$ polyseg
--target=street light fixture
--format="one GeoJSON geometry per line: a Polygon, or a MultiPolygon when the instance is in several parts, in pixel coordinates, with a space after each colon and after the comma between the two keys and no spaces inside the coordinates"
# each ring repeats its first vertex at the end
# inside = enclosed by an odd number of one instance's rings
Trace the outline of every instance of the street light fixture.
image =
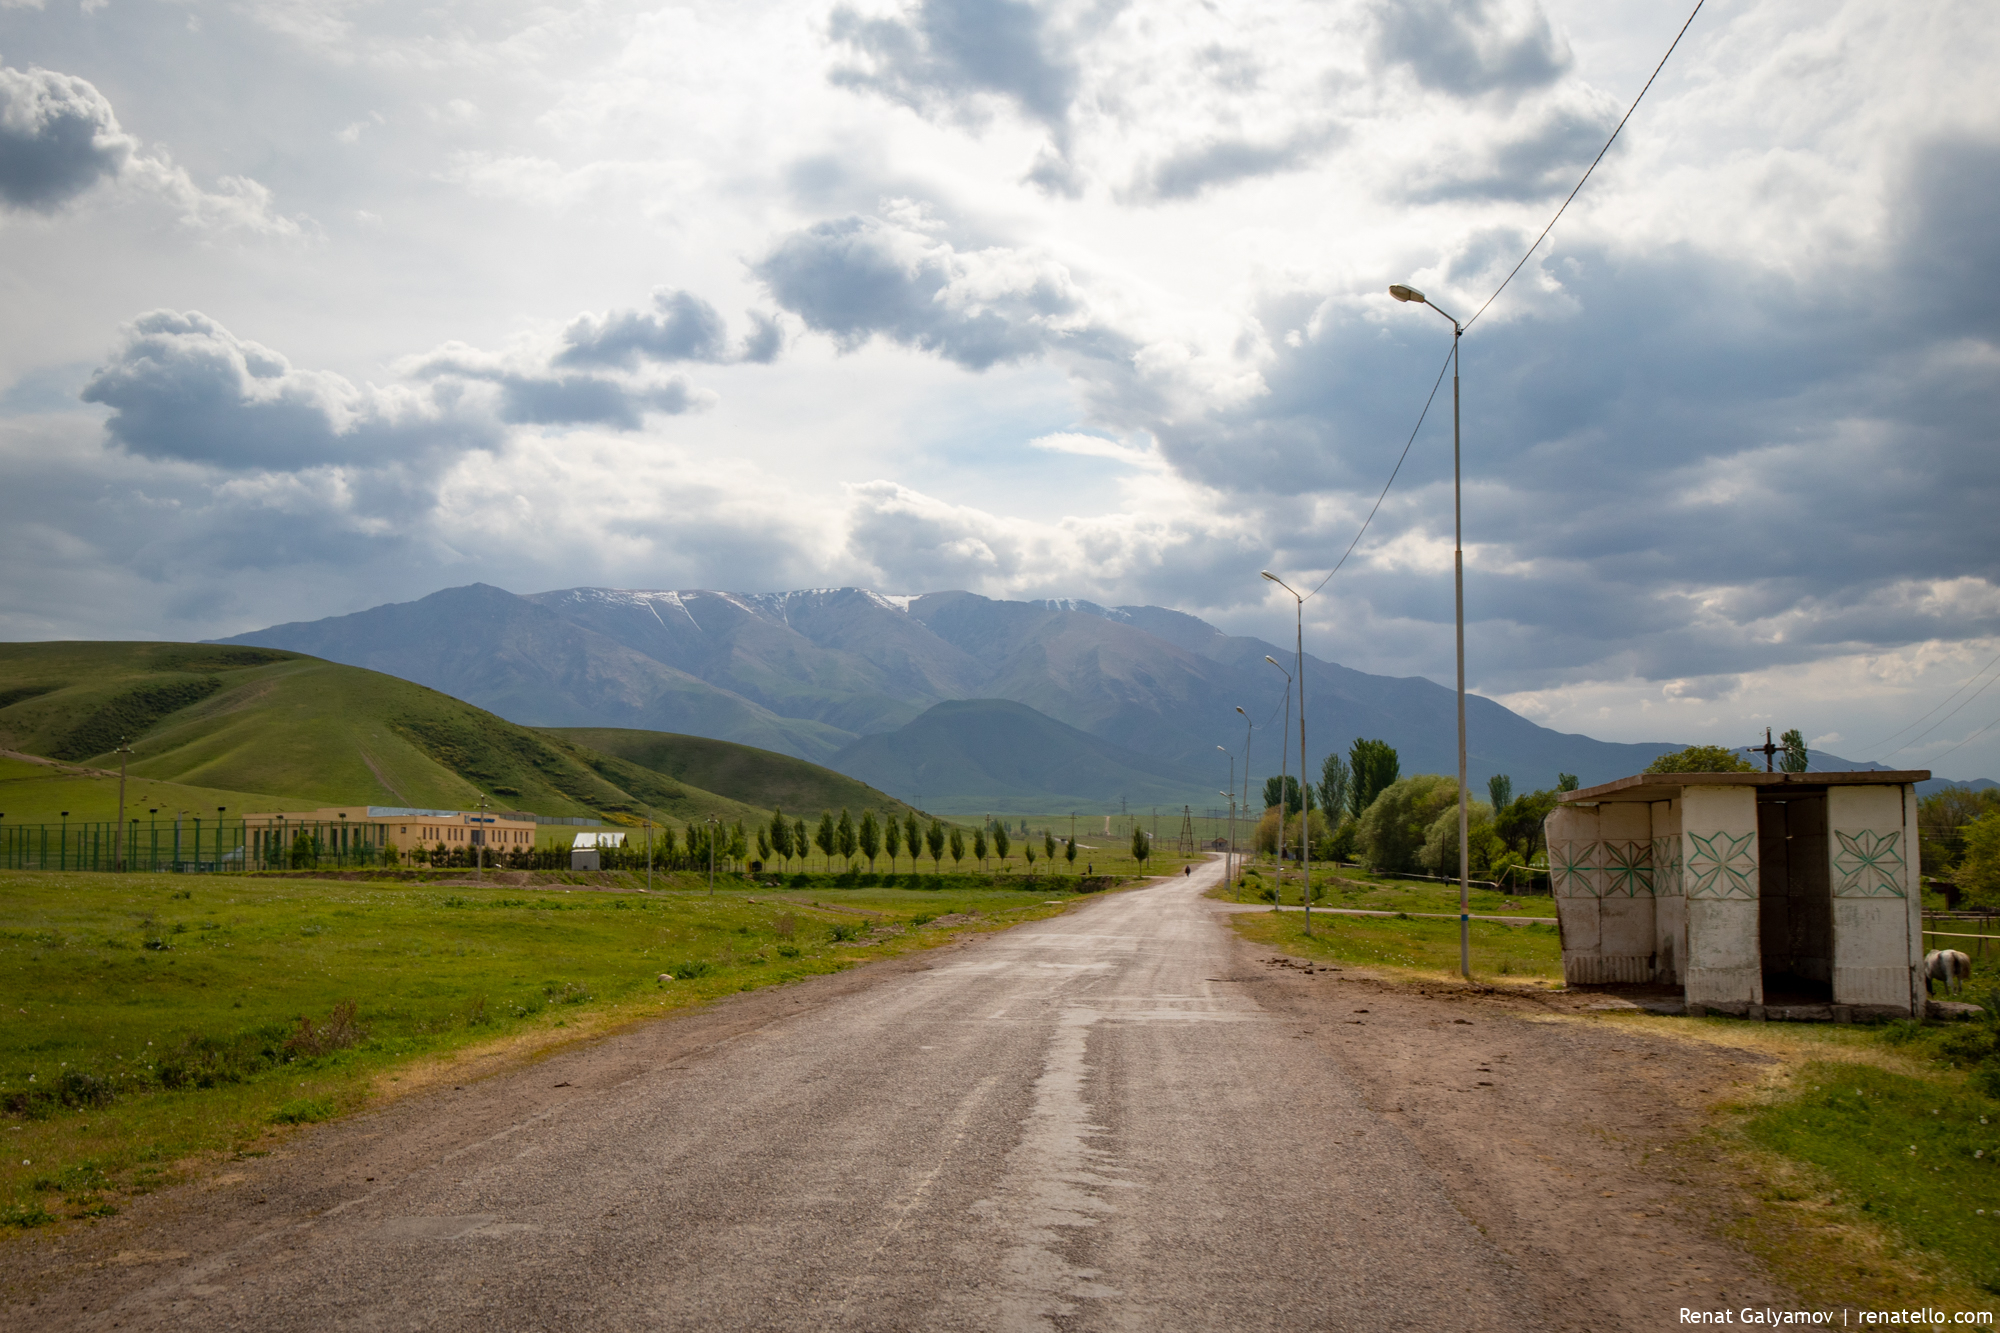
{"type": "MultiPolygon", "coordinates": [[[[1296,661],[1298,672],[1300,773],[1301,795],[1301,859],[1303,880],[1304,934],[1311,936],[1310,906],[1309,795],[1307,769],[1302,624],[1303,597],[1277,576],[1268,571],[1261,571],[1261,576],[1282,588],[1295,597],[1296,661]]],[[[1280,827],[1282,831],[1284,817],[1281,810],[1280,827]]]]}
{"type": "Polygon", "coordinates": [[[1464,607],[1463,590],[1460,377],[1460,342],[1465,327],[1418,290],[1403,284],[1392,284],[1388,293],[1399,302],[1426,304],[1453,324],[1454,338],[1452,348],[1453,392],[1454,561],[1457,696],[1459,855],[1461,973],[1469,982],[1469,871],[1464,607]]]}

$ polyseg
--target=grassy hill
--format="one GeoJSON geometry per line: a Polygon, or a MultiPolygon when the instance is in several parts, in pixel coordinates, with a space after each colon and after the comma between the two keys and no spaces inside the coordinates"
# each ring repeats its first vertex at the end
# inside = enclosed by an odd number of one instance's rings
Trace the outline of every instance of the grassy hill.
{"type": "MultiPolygon", "coordinates": [[[[75,819],[109,816],[117,782],[82,770],[116,771],[120,736],[130,742],[128,809],[160,800],[175,808],[296,808],[327,803],[466,808],[485,792],[498,807],[633,823],[648,812],[683,822],[708,816],[755,818],[769,802],[758,800],[757,760],[711,756],[706,767],[729,773],[733,795],[719,795],[643,763],[584,747],[561,735],[527,729],[428,688],[374,672],[273,649],[162,643],[0,643],[0,747],[59,762],[57,766],[18,763],[0,775],[26,823],[67,808],[75,819]]],[[[773,790],[797,791],[797,778],[781,773],[773,790]]]]}
{"type": "Polygon", "coordinates": [[[620,760],[688,785],[761,807],[779,806],[795,816],[845,808],[857,813],[863,809],[903,812],[910,807],[863,782],[807,761],[763,749],[696,736],[614,728],[565,728],[543,730],[584,750],[620,760]]]}

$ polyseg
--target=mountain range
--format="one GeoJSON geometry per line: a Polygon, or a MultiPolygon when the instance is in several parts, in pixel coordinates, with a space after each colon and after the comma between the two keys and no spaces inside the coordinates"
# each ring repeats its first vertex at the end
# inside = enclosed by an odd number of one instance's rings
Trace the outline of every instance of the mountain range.
{"type": "MultiPolygon", "coordinates": [[[[957,591],[895,597],[855,587],[774,593],[576,588],[526,595],[476,583],[344,616],[275,626],[218,641],[294,651],[410,679],[532,727],[645,729],[735,741],[812,760],[934,808],[1000,796],[1023,810],[1126,799],[1217,804],[1234,766],[1240,789],[1245,750],[1255,782],[1278,767],[1275,742],[1284,722],[1285,677],[1263,660],[1268,655],[1292,670],[1294,653],[1259,639],[1229,635],[1192,615],[1153,606],[1106,607],[1076,600],[1004,601],[957,591]],[[976,725],[986,740],[975,751],[945,743],[939,727],[976,725]],[[1024,705],[1058,729],[993,705],[1024,705]]],[[[1456,771],[1453,691],[1425,678],[1372,675],[1305,655],[1309,762],[1365,736],[1397,746],[1405,773],[1456,771]]],[[[1588,784],[1635,772],[1676,744],[1618,744],[1541,727],[1490,699],[1468,697],[1469,770],[1475,782],[1506,772],[1520,789],[1552,785],[1566,771],[1588,784]]],[[[1297,722],[1286,747],[1296,772],[1297,722]]]]}

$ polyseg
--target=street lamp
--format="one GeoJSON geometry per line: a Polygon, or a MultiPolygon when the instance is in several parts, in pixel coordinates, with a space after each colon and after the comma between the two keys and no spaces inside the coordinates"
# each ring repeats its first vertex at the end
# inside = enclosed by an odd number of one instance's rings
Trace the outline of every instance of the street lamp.
{"type": "Polygon", "coordinates": [[[1277,807],[1278,813],[1274,899],[1274,911],[1279,910],[1282,903],[1283,857],[1287,812],[1287,757],[1284,739],[1289,734],[1292,674],[1284,669],[1273,657],[1266,655],[1264,659],[1288,679],[1285,696],[1285,718],[1280,734],[1281,773],[1277,807]]]}
{"type": "Polygon", "coordinates": [[[1234,841],[1236,822],[1236,813],[1234,763],[1234,756],[1219,744],[1216,748],[1229,756],[1231,771],[1229,790],[1223,793],[1229,804],[1229,849],[1226,855],[1225,870],[1225,883],[1233,884],[1234,857],[1235,853],[1234,841]]]}
{"type": "MultiPolygon", "coordinates": [[[[1296,657],[1299,704],[1300,742],[1301,828],[1302,898],[1304,910],[1304,934],[1311,936],[1310,907],[1310,841],[1309,818],[1310,808],[1307,761],[1302,626],[1303,597],[1280,578],[1268,571],[1261,571],[1261,576],[1281,587],[1295,598],[1296,657]]],[[[1281,811],[1281,829],[1284,816],[1281,811]]]]}
{"type": "Polygon", "coordinates": [[[1426,304],[1453,324],[1454,335],[1452,350],[1453,386],[1454,559],[1457,695],[1459,854],[1461,973],[1469,982],[1469,872],[1465,660],[1461,487],[1460,342],[1465,327],[1417,290],[1404,284],[1393,284],[1388,293],[1399,302],[1426,304]]]}
{"type": "MultiPolygon", "coordinates": [[[[1254,724],[1245,710],[1240,706],[1236,706],[1234,710],[1246,720],[1246,739],[1245,762],[1243,781],[1243,800],[1242,807],[1246,821],[1251,808],[1248,799],[1248,788],[1250,780],[1250,752],[1251,736],[1254,731],[1254,724]]],[[[1238,877],[1239,883],[1242,876],[1239,865],[1238,877]]]]}

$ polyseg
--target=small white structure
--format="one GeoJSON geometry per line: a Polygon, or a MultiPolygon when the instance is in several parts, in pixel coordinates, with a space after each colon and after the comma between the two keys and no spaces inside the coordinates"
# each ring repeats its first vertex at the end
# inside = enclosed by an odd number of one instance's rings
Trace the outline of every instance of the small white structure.
{"type": "Polygon", "coordinates": [[[1852,772],[1644,774],[1565,794],[1544,825],[1561,932],[1565,980],[1571,984],[1646,983],[1680,986],[1691,1012],[1709,1010],[1753,1017],[1846,1018],[1920,1013],[1924,1004],[1922,907],[1917,875],[1915,783],[1929,779],[1929,771],[1856,771],[1852,772]]]}
{"type": "Polygon", "coordinates": [[[595,871],[601,869],[600,848],[623,848],[627,834],[623,832],[579,832],[574,837],[571,856],[571,870],[576,871],[588,870],[595,871]]]}

